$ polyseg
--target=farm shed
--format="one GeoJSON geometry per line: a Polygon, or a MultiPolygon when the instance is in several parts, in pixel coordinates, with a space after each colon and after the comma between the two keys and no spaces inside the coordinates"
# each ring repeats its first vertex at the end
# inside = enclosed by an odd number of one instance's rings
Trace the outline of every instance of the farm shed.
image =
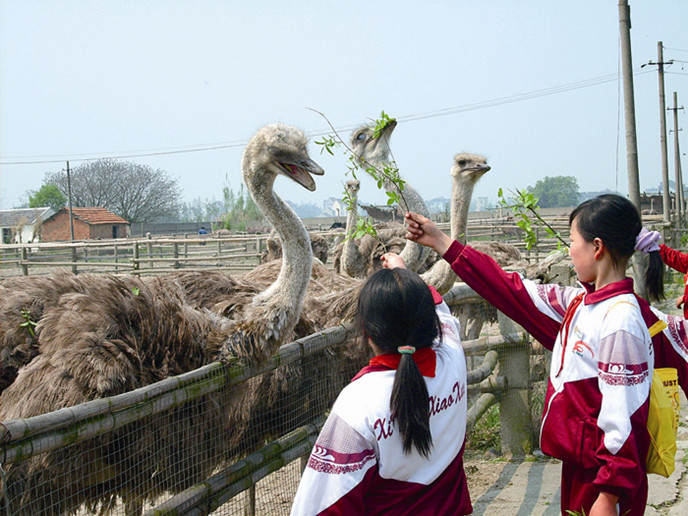
{"type": "Polygon", "coordinates": [[[53,209],[49,207],[40,207],[38,208],[27,208],[7,210],[0,211],[0,227],[2,231],[2,244],[19,243],[29,243],[41,241],[42,222],[55,213],[53,209]]]}
{"type": "MultiPolygon", "coordinates": [[[[124,219],[101,207],[72,208],[73,214],[74,236],[75,240],[126,238],[130,233],[130,223],[124,219]]],[[[68,208],[62,208],[43,222],[42,238],[43,242],[70,240],[70,224],[68,208]]]]}

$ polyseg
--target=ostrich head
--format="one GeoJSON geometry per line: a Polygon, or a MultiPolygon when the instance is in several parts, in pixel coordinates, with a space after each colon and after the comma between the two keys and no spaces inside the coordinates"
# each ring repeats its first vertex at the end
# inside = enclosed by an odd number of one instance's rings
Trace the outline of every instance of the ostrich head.
{"type": "Polygon", "coordinates": [[[389,141],[397,123],[394,119],[385,126],[377,137],[374,137],[374,126],[370,124],[364,125],[355,130],[352,134],[350,142],[351,148],[364,166],[366,168],[371,165],[377,166],[390,161],[390,154],[389,141]]]}
{"type": "Polygon", "coordinates": [[[474,184],[476,182],[487,172],[492,168],[486,164],[486,158],[480,155],[468,153],[459,153],[454,158],[454,162],[452,167],[450,173],[455,180],[465,179],[470,181],[474,184]]]}
{"type": "Polygon", "coordinates": [[[314,191],[316,186],[311,174],[324,175],[324,170],[309,157],[307,149],[307,138],[301,130],[281,124],[271,124],[263,127],[253,136],[246,146],[242,159],[242,168],[244,172],[244,180],[248,187],[252,184],[260,184],[271,189],[275,178],[279,175],[284,175],[310,191],[314,191]]]}
{"type": "Polygon", "coordinates": [[[351,179],[346,182],[345,187],[346,191],[351,195],[356,195],[360,189],[360,181],[356,179],[351,179]]]}

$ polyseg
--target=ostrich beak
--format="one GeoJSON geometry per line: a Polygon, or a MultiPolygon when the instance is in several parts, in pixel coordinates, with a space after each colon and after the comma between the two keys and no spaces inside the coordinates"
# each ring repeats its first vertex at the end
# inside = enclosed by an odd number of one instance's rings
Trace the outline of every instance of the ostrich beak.
{"type": "Polygon", "coordinates": [[[319,165],[309,158],[307,158],[296,163],[282,162],[276,162],[279,168],[284,171],[285,175],[293,180],[305,188],[310,191],[315,191],[316,187],[315,181],[311,175],[323,175],[324,171],[319,165]]]}

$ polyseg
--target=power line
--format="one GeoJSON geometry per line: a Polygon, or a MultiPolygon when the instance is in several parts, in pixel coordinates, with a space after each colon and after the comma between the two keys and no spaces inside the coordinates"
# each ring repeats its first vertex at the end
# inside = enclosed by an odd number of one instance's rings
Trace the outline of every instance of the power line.
{"type": "MultiPolygon", "coordinates": [[[[247,140],[236,141],[157,149],[100,153],[88,153],[75,157],[71,155],[19,156],[6,157],[5,159],[19,159],[19,161],[0,161],[0,165],[19,165],[60,163],[68,159],[74,162],[92,161],[102,159],[117,159],[191,153],[242,147],[246,145],[247,140]]],[[[506,104],[519,102],[580,89],[618,80],[619,73],[610,73],[599,76],[520,94],[469,104],[445,108],[428,112],[396,117],[398,121],[408,122],[451,115],[463,112],[488,108],[506,104]]],[[[330,128],[306,133],[309,137],[322,136],[332,133],[330,128]]],[[[338,133],[355,129],[359,125],[349,125],[337,128],[338,133]]],[[[639,67],[634,70],[634,75],[640,75],[651,72],[651,70],[643,70],[639,67]]]]}

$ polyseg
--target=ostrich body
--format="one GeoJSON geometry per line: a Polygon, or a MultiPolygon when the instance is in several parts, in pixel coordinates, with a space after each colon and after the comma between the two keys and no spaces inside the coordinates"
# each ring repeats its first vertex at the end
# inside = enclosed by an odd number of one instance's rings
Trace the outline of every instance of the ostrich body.
{"type": "MultiPolygon", "coordinates": [[[[285,340],[292,338],[299,319],[311,273],[312,253],[307,231],[294,211],[273,192],[274,178],[283,174],[311,191],[316,188],[311,174],[321,175],[324,171],[307,156],[307,140],[301,131],[278,123],[261,128],[248,143],[242,158],[243,177],[252,196],[285,243],[278,277],[264,290],[245,281],[227,280],[217,290],[228,295],[210,310],[198,309],[201,299],[189,303],[186,291],[194,276],[125,280],[106,275],[75,276],[76,285],[46,308],[36,328],[38,352],[0,396],[0,420],[29,417],[105,396],[110,396],[187,371],[219,359],[225,364],[238,358],[253,365],[265,362],[285,340]]],[[[93,504],[120,495],[130,509],[127,514],[140,514],[142,501],[165,490],[178,491],[208,476],[243,433],[261,382],[254,381],[210,394],[139,428],[143,435],[126,451],[125,465],[111,464],[107,449],[132,438],[125,428],[99,438],[98,444],[88,441],[74,447],[74,451],[43,455],[16,466],[13,479],[30,486],[34,475],[46,476],[46,465],[78,470],[84,450],[97,460],[89,467],[99,472],[72,476],[77,486],[55,479],[50,487],[59,503],[48,508],[37,506],[41,499],[29,488],[22,499],[27,514],[55,514],[76,509],[81,503],[93,504]],[[160,431],[166,425],[187,436],[184,440],[160,431]],[[201,416],[203,406],[211,412],[201,416]],[[79,492],[71,499],[66,492],[79,492]],[[200,441],[193,435],[207,435],[200,441]]]]}
{"type": "MultiPolygon", "coordinates": [[[[391,161],[391,151],[389,145],[390,138],[397,124],[396,121],[391,121],[384,128],[377,137],[374,137],[374,127],[370,125],[363,125],[353,132],[351,138],[351,148],[358,157],[364,168],[374,167],[381,171],[390,166],[391,161]]],[[[431,249],[407,240],[399,254],[404,260],[408,268],[415,271],[419,270],[429,255],[431,249]]],[[[410,211],[429,217],[429,211],[422,197],[409,183],[405,181],[400,202],[403,212],[410,211]]],[[[398,188],[393,181],[385,180],[383,186],[387,192],[399,193],[398,188]]]]}

